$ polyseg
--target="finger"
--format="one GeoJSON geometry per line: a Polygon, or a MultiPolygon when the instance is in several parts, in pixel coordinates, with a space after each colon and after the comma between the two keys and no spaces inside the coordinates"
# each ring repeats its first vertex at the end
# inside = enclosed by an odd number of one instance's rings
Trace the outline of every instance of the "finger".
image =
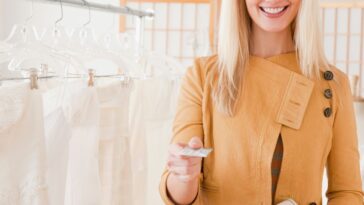
{"type": "Polygon", "coordinates": [[[179,142],[175,143],[175,144],[182,148],[185,148],[183,147],[187,146],[187,144],[179,142]]]}
{"type": "Polygon", "coordinates": [[[193,166],[186,167],[186,166],[181,167],[175,166],[169,167],[168,171],[169,171],[176,174],[181,175],[193,175],[197,173],[200,173],[201,169],[200,170],[200,166],[197,165],[193,166]]]}
{"type": "Polygon", "coordinates": [[[184,166],[189,166],[197,164],[201,164],[202,162],[202,158],[200,157],[186,157],[182,158],[177,156],[170,155],[167,160],[167,162],[169,165],[184,166]]]}
{"type": "Polygon", "coordinates": [[[178,156],[181,151],[181,150],[187,145],[179,143],[173,143],[175,144],[171,144],[169,147],[169,154],[173,155],[178,156]]]}
{"type": "Polygon", "coordinates": [[[177,150],[176,153],[170,153],[169,155],[171,158],[172,160],[172,158],[176,160],[187,160],[191,158],[197,158],[195,157],[185,156],[180,154],[177,150]]]}
{"type": "Polygon", "coordinates": [[[203,147],[203,143],[199,137],[194,137],[189,141],[188,146],[194,149],[198,149],[203,147]]]}
{"type": "Polygon", "coordinates": [[[183,182],[187,182],[192,181],[193,177],[189,175],[179,175],[177,176],[179,180],[183,182]]]}
{"type": "Polygon", "coordinates": [[[167,166],[171,166],[184,167],[188,167],[198,165],[202,164],[200,163],[202,162],[198,162],[184,161],[169,161],[167,164],[167,166]]]}
{"type": "Polygon", "coordinates": [[[185,183],[192,181],[198,177],[199,175],[200,174],[188,175],[182,175],[174,174],[177,178],[179,180],[182,182],[186,182],[185,183]]]}
{"type": "Polygon", "coordinates": [[[198,161],[202,161],[202,157],[192,156],[187,156],[178,154],[178,155],[173,154],[169,154],[168,156],[168,160],[189,160],[198,161]]]}

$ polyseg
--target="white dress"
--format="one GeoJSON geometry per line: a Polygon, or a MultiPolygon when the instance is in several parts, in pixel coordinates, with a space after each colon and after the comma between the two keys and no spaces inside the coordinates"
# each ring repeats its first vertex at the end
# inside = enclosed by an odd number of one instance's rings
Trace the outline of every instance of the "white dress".
{"type": "Polygon", "coordinates": [[[100,133],[99,156],[99,160],[100,178],[102,186],[102,200],[100,205],[132,205],[132,179],[129,143],[129,97],[132,84],[124,85],[118,81],[105,86],[101,86],[97,87],[98,96],[100,108],[100,133]]]}
{"type": "Polygon", "coordinates": [[[18,84],[16,85],[0,87],[0,162],[0,205],[44,205],[48,204],[47,197],[47,189],[45,177],[45,142],[44,140],[42,100],[40,91],[31,91],[28,84],[18,84]]]}
{"type": "Polygon", "coordinates": [[[68,163],[69,157],[69,142],[72,135],[70,122],[67,119],[67,114],[66,109],[70,102],[70,88],[74,92],[82,88],[76,83],[65,84],[63,82],[56,85],[49,85],[55,83],[47,79],[47,83],[42,83],[40,87],[43,92],[42,96],[43,100],[44,124],[46,147],[46,153],[47,163],[46,176],[48,188],[49,202],[50,205],[64,205],[68,163]]]}
{"type": "Polygon", "coordinates": [[[129,121],[130,131],[130,138],[131,160],[133,191],[133,205],[146,205],[148,172],[147,165],[147,147],[145,133],[144,108],[145,110],[144,106],[147,100],[142,98],[143,94],[143,89],[145,86],[144,81],[134,81],[134,88],[130,98],[130,117],[129,121]]]}
{"type": "Polygon", "coordinates": [[[84,88],[72,93],[70,99],[70,105],[67,110],[69,123],[71,124],[71,130],[72,134],[69,145],[69,156],[67,176],[66,184],[65,205],[100,205],[101,197],[101,187],[99,175],[98,159],[99,135],[99,107],[96,90],[93,88],[84,88]]]}
{"type": "Polygon", "coordinates": [[[148,205],[163,204],[160,198],[158,188],[160,177],[164,169],[168,153],[166,152],[172,136],[172,125],[176,108],[177,101],[180,84],[178,80],[172,80],[165,78],[155,78],[141,81],[136,81],[130,102],[131,106],[130,114],[132,166],[133,171],[134,199],[135,204],[140,205],[148,205]]]}

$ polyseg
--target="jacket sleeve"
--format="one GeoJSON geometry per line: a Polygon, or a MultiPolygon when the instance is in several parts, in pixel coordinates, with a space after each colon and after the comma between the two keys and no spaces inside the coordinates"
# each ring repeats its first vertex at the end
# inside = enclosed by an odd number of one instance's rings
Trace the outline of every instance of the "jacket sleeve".
{"type": "Polygon", "coordinates": [[[327,169],[329,186],[326,194],[328,198],[328,205],[344,205],[348,204],[353,205],[363,205],[363,195],[359,161],[360,163],[360,157],[358,149],[358,141],[355,117],[353,103],[348,77],[341,73],[341,75],[343,80],[339,80],[336,94],[338,98],[338,104],[333,126],[333,131],[332,146],[328,158],[327,165],[327,169]]]}
{"type": "MultiPolygon", "coordinates": [[[[203,138],[202,113],[202,107],[203,87],[201,70],[199,60],[196,60],[193,67],[188,69],[183,79],[180,92],[179,97],[175,119],[173,125],[173,134],[172,143],[186,143],[193,137],[200,137],[203,142],[203,138]]],[[[167,180],[169,173],[167,170],[163,174],[161,179],[160,188],[160,193],[163,200],[165,204],[169,205],[173,205],[174,203],[169,197],[167,191],[167,180]]],[[[199,194],[198,194],[193,204],[195,205],[199,204],[199,194]]],[[[202,180],[202,173],[200,178],[202,180]]]]}

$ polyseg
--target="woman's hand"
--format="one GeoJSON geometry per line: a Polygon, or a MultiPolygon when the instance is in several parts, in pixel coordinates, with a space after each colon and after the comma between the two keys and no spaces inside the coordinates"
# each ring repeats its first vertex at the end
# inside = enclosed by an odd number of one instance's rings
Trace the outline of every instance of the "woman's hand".
{"type": "Polygon", "coordinates": [[[183,182],[187,182],[192,181],[199,177],[201,171],[202,159],[201,157],[192,157],[182,156],[179,154],[184,147],[188,146],[193,149],[198,149],[203,147],[203,144],[199,137],[195,137],[191,139],[187,145],[179,143],[170,145],[169,154],[167,165],[169,172],[177,177],[177,178],[183,182]]]}
{"type": "Polygon", "coordinates": [[[180,153],[183,148],[187,146],[194,149],[198,149],[203,147],[203,144],[199,137],[195,137],[190,140],[188,144],[174,144],[170,145],[169,154],[167,165],[170,174],[167,179],[167,191],[171,200],[178,204],[191,204],[195,199],[197,195],[198,191],[199,176],[201,172],[202,161],[202,157],[193,157],[181,156],[180,153]]]}

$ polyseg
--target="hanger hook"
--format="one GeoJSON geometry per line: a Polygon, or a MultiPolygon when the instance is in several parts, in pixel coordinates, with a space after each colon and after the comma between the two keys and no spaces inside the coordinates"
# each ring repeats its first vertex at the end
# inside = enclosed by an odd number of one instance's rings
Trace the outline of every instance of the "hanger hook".
{"type": "Polygon", "coordinates": [[[91,10],[89,2],[85,1],[87,0],[82,0],[87,7],[88,7],[88,11],[89,15],[88,17],[89,17],[87,22],[82,26],[85,27],[91,23],[91,10]]]}
{"type": "Polygon", "coordinates": [[[55,22],[55,26],[57,26],[59,22],[61,22],[63,20],[64,16],[63,5],[62,0],[59,0],[61,11],[61,17],[55,22]]]}
{"type": "Polygon", "coordinates": [[[33,17],[34,15],[34,0],[32,0],[31,3],[31,14],[25,21],[26,26],[33,17]]]}

